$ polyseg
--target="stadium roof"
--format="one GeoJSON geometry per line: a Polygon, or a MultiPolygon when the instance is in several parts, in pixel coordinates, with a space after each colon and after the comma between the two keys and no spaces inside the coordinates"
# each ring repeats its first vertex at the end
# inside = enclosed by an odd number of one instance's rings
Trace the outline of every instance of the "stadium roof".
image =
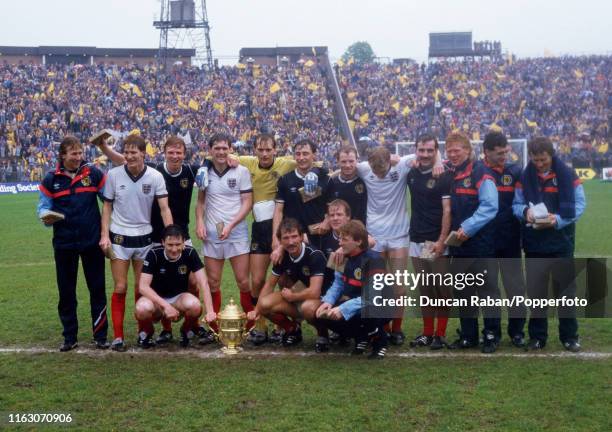
{"type": "MultiPolygon", "coordinates": [[[[64,56],[68,55],[73,56],[78,55],[102,57],[100,56],[117,57],[152,57],[156,56],[158,52],[158,48],[100,48],[89,46],[50,46],[28,47],[4,46],[0,46],[0,55],[27,55],[31,56],[46,55],[60,55],[64,56]]],[[[168,49],[168,54],[172,57],[190,57],[195,56],[195,49],[168,49]]]]}
{"type": "Polygon", "coordinates": [[[313,56],[316,52],[316,55],[323,55],[328,53],[328,47],[324,46],[308,46],[306,47],[265,47],[261,48],[251,47],[242,48],[239,53],[240,58],[246,57],[267,56],[296,55],[308,55],[313,56]]]}

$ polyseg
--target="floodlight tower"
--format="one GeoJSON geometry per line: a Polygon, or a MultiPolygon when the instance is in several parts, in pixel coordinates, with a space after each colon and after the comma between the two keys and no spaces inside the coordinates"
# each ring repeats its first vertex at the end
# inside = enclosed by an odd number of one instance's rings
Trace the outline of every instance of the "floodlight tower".
{"type": "Polygon", "coordinates": [[[206,0],[160,0],[161,8],[159,20],[153,23],[154,27],[160,30],[160,36],[158,60],[161,65],[167,66],[168,56],[168,49],[183,48],[191,48],[197,51],[193,62],[199,65],[205,65],[211,70],[213,66],[213,61],[210,37],[210,30],[207,13],[206,0]]]}

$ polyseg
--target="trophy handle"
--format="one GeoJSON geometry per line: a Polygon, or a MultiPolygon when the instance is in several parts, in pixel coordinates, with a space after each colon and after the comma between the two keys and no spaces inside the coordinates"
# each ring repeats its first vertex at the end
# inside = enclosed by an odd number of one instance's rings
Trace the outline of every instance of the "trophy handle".
{"type": "MultiPolygon", "coordinates": [[[[210,324],[212,324],[212,321],[211,323],[207,323],[208,325],[208,327],[215,337],[215,338],[218,342],[220,340],[220,336],[218,332],[216,332],[210,324]]],[[[218,324],[218,320],[216,318],[213,322],[218,324]]]]}
{"type": "Polygon", "coordinates": [[[243,338],[246,338],[250,332],[250,331],[254,329],[256,325],[256,322],[254,322],[253,325],[246,329],[245,330],[242,335],[243,338]]]}

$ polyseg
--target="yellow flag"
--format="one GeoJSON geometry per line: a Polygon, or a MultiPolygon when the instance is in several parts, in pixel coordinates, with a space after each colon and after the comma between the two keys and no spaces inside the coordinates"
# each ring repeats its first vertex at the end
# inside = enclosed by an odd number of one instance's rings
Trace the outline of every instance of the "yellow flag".
{"type": "Polygon", "coordinates": [[[214,95],[214,91],[215,90],[212,89],[208,90],[207,95],[205,97],[205,101],[209,101],[212,97],[214,95]]]}
{"type": "Polygon", "coordinates": [[[314,61],[310,60],[309,60],[304,63],[305,68],[306,67],[311,67],[315,65],[314,61]]]}
{"type": "Polygon", "coordinates": [[[178,94],[177,96],[177,102],[179,107],[183,109],[187,109],[189,107],[183,103],[181,98],[178,94]]]}
{"type": "Polygon", "coordinates": [[[341,68],[343,67],[345,63],[344,62],[342,59],[338,59],[336,63],[337,63],[337,65],[341,68]]]}
{"type": "Polygon", "coordinates": [[[522,100],[520,104],[519,109],[517,112],[517,115],[520,115],[524,109],[526,105],[526,100],[522,100]]]}
{"type": "Polygon", "coordinates": [[[398,102],[396,102],[391,105],[396,111],[399,111],[400,109],[400,103],[398,102]]]}
{"type": "Polygon", "coordinates": [[[598,149],[598,152],[604,154],[608,152],[609,145],[608,142],[604,142],[601,144],[600,145],[598,149]]]}
{"type": "Polygon", "coordinates": [[[537,128],[538,126],[537,122],[528,120],[529,119],[525,119],[525,121],[528,127],[533,128],[537,128]]]}
{"type": "Polygon", "coordinates": [[[47,77],[55,77],[56,75],[56,73],[51,71],[47,73],[47,77]]]}
{"type": "Polygon", "coordinates": [[[172,116],[170,116],[166,118],[166,123],[170,125],[174,123],[174,117],[172,116]]]}
{"type": "Polygon", "coordinates": [[[362,114],[359,118],[360,123],[364,125],[368,125],[367,124],[369,120],[369,113],[364,113],[366,114],[362,114]]]}
{"type": "Polygon", "coordinates": [[[354,131],[356,122],[352,120],[349,120],[349,127],[351,131],[354,131]]]}
{"type": "Polygon", "coordinates": [[[385,116],[386,114],[386,112],[384,111],[379,111],[374,114],[377,116],[385,116]]]}
{"type": "Polygon", "coordinates": [[[225,107],[224,103],[214,103],[213,106],[214,109],[222,113],[226,112],[225,111],[225,107]]]}
{"type": "Polygon", "coordinates": [[[144,117],[144,111],[142,107],[137,107],[135,111],[136,116],[141,122],[144,117]]]}
{"type": "Polygon", "coordinates": [[[246,65],[242,63],[238,63],[236,66],[237,68],[242,70],[245,69],[246,69],[246,65]]]}
{"type": "Polygon", "coordinates": [[[493,132],[502,132],[502,128],[498,125],[495,123],[493,123],[489,128],[490,131],[493,132]]]}
{"type": "Polygon", "coordinates": [[[308,85],[308,89],[312,91],[316,91],[318,89],[318,85],[315,84],[315,83],[311,83],[308,85]]]}
{"type": "Polygon", "coordinates": [[[402,115],[407,116],[408,116],[410,112],[410,109],[407,105],[402,111],[402,115]]]}
{"type": "Polygon", "coordinates": [[[49,95],[53,94],[55,90],[55,86],[54,82],[51,82],[48,87],[46,91],[47,95],[49,95]]]}
{"type": "Polygon", "coordinates": [[[154,148],[149,141],[148,143],[147,141],[146,148],[146,152],[150,157],[154,157],[156,153],[156,152],[154,148]]]}
{"type": "Polygon", "coordinates": [[[473,89],[468,92],[468,94],[472,97],[474,98],[478,97],[479,94],[478,93],[476,90],[473,89]]]}
{"type": "Polygon", "coordinates": [[[82,104],[80,104],[79,107],[78,114],[81,116],[85,115],[84,114],[84,109],[82,104]]]}
{"type": "Polygon", "coordinates": [[[190,99],[188,103],[188,107],[193,110],[196,111],[200,110],[199,109],[199,104],[196,100],[192,99],[190,99]]]}
{"type": "Polygon", "coordinates": [[[120,83],[120,88],[127,92],[129,92],[132,86],[128,83],[122,83],[121,85],[120,83]]]}
{"type": "Polygon", "coordinates": [[[584,75],[581,70],[577,69],[575,71],[574,69],[574,73],[576,77],[576,78],[580,79],[583,78],[584,75]]]}
{"type": "Polygon", "coordinates": [[[446,98],[448,101],[452,101],[454,98],[454,96],[452,92],[448,92],[446,95],[446,98]]]}
{"type": "Polygon", "coordinates": [[[141,134],[139,129],[137,128],[136,128],[132,130],[127,134],[129,135],[127,136],[134,135],[140,136],[141,134]]]}
{"type": "Polygon", "coordinates": [[[143,97],[143,95],[140,89],[137,85],[133,85],[132,89],[134,93],[135,94],[139,97],[143,97]]]}
{"type": "Polygon", "coordinates": [[[356,97],[357,93],[358,92],[351,92],[347,93],[348,100],[349,99],[354,99],[356,97]]]}
{"type": "Polygon", "coordinates": [[[352,57],[351,56],[348,60],[347,65],[352,65],[354,62],[354,58],[352,57]]]}
{"type": "Polygon", "coordinates": [[[269,91],[272,95],[273,94],[279,91],[281,88],[279,84],[275,82],[275,83],[270,86],[269,91]]]}

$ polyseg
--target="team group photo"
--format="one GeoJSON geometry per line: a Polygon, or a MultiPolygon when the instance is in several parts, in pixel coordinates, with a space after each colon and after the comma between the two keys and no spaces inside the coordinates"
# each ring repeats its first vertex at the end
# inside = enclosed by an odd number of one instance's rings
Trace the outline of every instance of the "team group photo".
{"type": "Polygon", "coordinates": [[[0,204],[5,244],[1,253],[0,326],[0,426],[12,429],[152,430],[172,425],[188,430],[525,430],[608,430],[612,344],[611,256],[612,168],[612,56],[606,43],[608,6],[595,1],[553,6],[494,5],[472,0],[464,5],[405,5],[385,0],[382,9],[362,0],[351,6],[321,2],[292,8],[275,0],[263,5],[227,5],[211,0],[143,0],[86,6],[72,0],[62,0],[53,6],[34,0],[6,6],[6,16],[16,20],[0,33],[0,204]],[[542,20],[576,23],[571,16],[584,17],[566,41],[559,32],[542,33],[542,20]],[[53,30],[50,20],[69,25],[71,13],[78,22],[71,28],[53,30]],[[39,37],[17,29],[39,23],[39,37]],[[500,22],[498,29],[483,15],[485,9],[500,22]],[[311,19],[322,33],[313,35],[311,19]],[[21,17],[28,9],[30,24],[21,17]]]}

